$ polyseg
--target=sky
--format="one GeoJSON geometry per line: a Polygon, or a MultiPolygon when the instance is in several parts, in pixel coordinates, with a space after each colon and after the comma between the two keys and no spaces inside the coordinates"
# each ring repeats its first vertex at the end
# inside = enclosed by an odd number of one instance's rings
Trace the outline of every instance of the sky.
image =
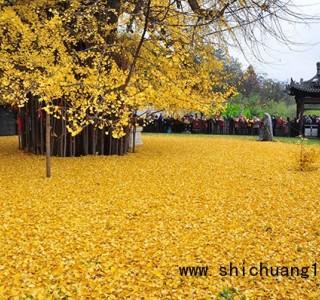
{"type": "MultiPolygon", "coordinates": [[[[291,39],[298,43],[305,44],[300,46],[292,45],[289,47],[279,44],[278,42],[271,39],[268,42],[268,46],[273,50],[267,50],[267,52],[263,52],[266,63],[261,63],[252,57],[248,56],[246,60],[237,50],[231,50],[231,55],[239,59],[242,64],[244,69],[250,64],[254,67],[257,73],[266,73],[268,78],[281,81],[288,82],[292,77],[294,81],[300,81],[300,79],[307,80],[311,79],[317,72],[316,63],[320,61],[320,19],[318,23],[310,24],[295,24],[297,25],[283,23],[283,28],[291,39]]],[[[320,0],[293,0],[298,9],[306,14],[316,16],[320,18],[320,0]]]]}

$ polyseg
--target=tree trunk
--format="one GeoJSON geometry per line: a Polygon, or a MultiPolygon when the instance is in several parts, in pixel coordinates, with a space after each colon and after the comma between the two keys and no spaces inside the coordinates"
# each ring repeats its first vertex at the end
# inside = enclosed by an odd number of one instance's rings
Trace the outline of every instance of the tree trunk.
{"type": "Polygon", "coordinates": [[[50,122],[50,114],[46,113],[46,177],[49,178],[51,177],[51,163],[50,159],[51,155],[50,150],[51,150],[50,143],[51,138],[50,135],[51,131],[50,122]]]}
{"type": "Polygon", "coordinates": [[[135,153],[135,144],[136,130],[136,126],[134,123],[133,127],[132,131],[133,129],[132,136],[132,153],[135,153]]]}
{"type": "MultiPolygon", "coordinates": [[[[44,134],[43,131],[43,111],[41,111],[40,114],[40,154],[43,155],[44,153],[44,149],[43,134],[44,134]]],[[[41,110],[42,108],[40,105],[39,109],[41,110]]]]}
{"type": "Polygon", "coordinates": [[[105,143],[105,129],[104,127],[101,131],[101,144],[100,144],[101,146],[100,151],[100,155],[104,155],[105,153],[104,147],[105,143]]]}

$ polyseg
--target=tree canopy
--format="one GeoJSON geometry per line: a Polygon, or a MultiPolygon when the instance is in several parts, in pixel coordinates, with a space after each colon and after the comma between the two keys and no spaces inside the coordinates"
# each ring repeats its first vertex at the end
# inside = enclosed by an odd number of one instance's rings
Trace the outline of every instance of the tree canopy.
{"type": "Polygon", "coordinates": [[[282,19],[298,20],[302,17],[294,12],[291,1],[255,1],[249,0],[207,1],[187,0],[189,1],[141,0],[122,1],[118,0],[37,0],[33,1],[11,0],[1,0],[0,5],[0,87],[3,100],[10,103],[17,102],[21,107],[31,94],[37,96],[46,111],[66,120],[68,129],[74,136],[90,123],[99,128],[111,128],[114,137],[121,137],[133,114],[138,108],[151,104],[155,107],[172,111],[183,109],[209,112],[212,107],[218,107],[236,93],[235,86],[230,81],[222,61],[213,54],[218,49],[227,49],[228,44],[232,43],[242,47],[241,42],[249,43],[253,46],[261,42],[255,34],[256,30],[260,30],[273,36],[282,41],[287,41],[279,25],[282,19]]]}

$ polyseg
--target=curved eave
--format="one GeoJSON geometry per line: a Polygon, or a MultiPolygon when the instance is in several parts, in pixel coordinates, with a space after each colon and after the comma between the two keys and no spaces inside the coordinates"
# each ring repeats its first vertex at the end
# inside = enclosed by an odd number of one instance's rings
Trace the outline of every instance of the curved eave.
{"type": "Polygon", "coordinates": [[[306,94],[307,95],[320,96],[320,87],[305,85],[294,84],[287,87],[288,94],[293,96],[296,95],[306,94]]]}

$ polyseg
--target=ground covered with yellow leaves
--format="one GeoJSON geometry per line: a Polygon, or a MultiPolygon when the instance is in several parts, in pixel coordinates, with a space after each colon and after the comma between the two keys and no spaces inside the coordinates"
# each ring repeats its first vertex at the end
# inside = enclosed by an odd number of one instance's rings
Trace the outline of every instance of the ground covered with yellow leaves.
{"type": "Polygon", "coordinates": [[[52,179],[45,179],[45,158],[26,154],[17,150],[17,137],[0,137],[0,299],[234,299],[306,299],[320,299],[320,176],[319,160],[309,172],[297,172],[298,145],[279,142],[262,142],[199,136],[143,135],[144,145],[139,147],[137,153],[119,157],[106,157],[52,158],[52,179]],[[208,267],[207,276],[182,276],[179,267],[208,267]],[[270,268],[277,265],[281,274],[270,274],[270,268]]]}

